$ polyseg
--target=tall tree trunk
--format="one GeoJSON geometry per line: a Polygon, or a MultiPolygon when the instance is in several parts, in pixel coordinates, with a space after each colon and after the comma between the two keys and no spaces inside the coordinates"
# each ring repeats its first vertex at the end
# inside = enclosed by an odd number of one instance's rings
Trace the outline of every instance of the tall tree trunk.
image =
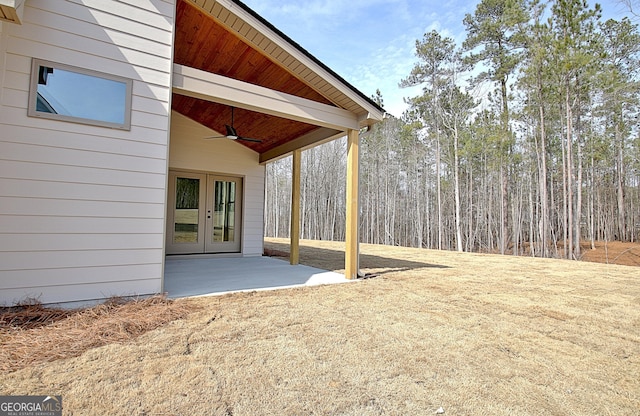
{"type": "Polygon", "coordinates": [[[507,86],[506,79],[500,79],[502,106],[502,113],[501,117],[502,131],[502,140],[500,152],[500,160],[501,206],[500,211],[501,215],[500,234],[500,250],[501,254],[505,254],[507,246],[508,208],[508,174],[505,159],[505,153],[510,146],[508,143],[510,139],[508,100],[507,86]]]}
{"type": "Polygon", "coordinates": [[[442,205],[441,188],[441,165],[440,167],[441,159],[440,141],[439,132],[436,132],[436,177],[437,209],[438,231],[438,239],[437,246],[438,250],[442,250],[443,230],[442,205]]]}
{"type": "Polygon", "coordinates": [[[531,257],[535,257],[536,253],[535,246],[535,228],[534,230],[536,214],[535,216],[534,195],[534,188],[531,177],[528,182],[528,191],[529,213],[529,238],[528,238],[531,257]]]}
{"type": "Polygon", "coordinates": [[[505,167],[503,158],[501,156],[500,169],[500,228],[499,226],[500,234],[499,240],[500,248],[500,253],[504,255],[506,251],[506,245],[507,236],[506,238],[507,230],[507,211],[508,207],[507,198],[507,184],[505,167]]]}
{"type": "Polygon", "coordinates": [[[565,252],[568,259],[573,254],[573,223],[574,219],[573,216],[574,212],[573,205],[573,187],[574,179],[573,175],[572,142],[573,141],[572,134],[572,111],[570,101],[570,96],[569,81],[567,80],[565,95],[566,125],[566,173],[567,177],[566,181],[567,185],[567,219],[566,232],[568,235],[568,247],[565,247],[565,252]]]}
{"type": "Polygon", "coordinates": [[[540,139],[540,170],[539,179],[541,206],[541,234],[542,256],[545,257],[549,257],[549,252],[548,247],[549,241],[549,204],[547,194],[547,185],[548,181],[547,176],[547,169],[546,162],[547,156],[546,141],[545,118],[544,106],[542,103],[541,89],[542,87],[541,80],[539,77],[540,104],[539,105],[540,139]]]}
{"type": "Polygon", "coordinates": [[[474,213],[473,194],[473,166],[470,165],[468,171],[468,189],[467,193],[468,203],[467,213],[468,219],[468,236],[466,242],[466,251],[474,251],[475,241],[475,237],[473,229],[474,221],[475,223],[473,213],[474,213]]]}
{"type": "Polygon", "coordinates": [[[623,152],[624,148],[619,129],[619,124],[616,116],[615,121],[616,164],[616,177],[617,199],[618,221],[618,239],[621,241],[626,241],[627,237],[626,227],[625,208],[624,206],[625,202],[624,177],[625,173],[624,164],[624,157],[623,152]]]}
{"type": "Polygon", "coordinates": [[[461,222],[460,195],[459,172],[459,148],[458,150],[459,143],[457,122],[454,126],[454,187],[455,209],[455,220],[456,242],[456,247],[457,251],[462,252],[462,241],[461,222]]]}
{"type": "MultiPolygon", "coordinates": [[[[577,261],[581,258],[581,249],[580,245],[582,237],[581,229],[582,217],[582,185],[583,167],[582,152],[580,124],[580,110],[578,111],[576,126],[577,141],[577,168],[576,191],[575,225],[575,241],[574,256],[577,261]]],[[[578,110],[581,107],[578,104],[578,110]]]]}
{"type": "Polygon", "coordinates": [[[583,171],[582,150],[580,144],[578,144],[577,163],[576,195],[575,230],[575,244],[574,255],[577,260],[579,260],[581,256],[581,248],[580,244],[582,239],[582,183],[583,171]]]}
{"type": "Polygon", "coordinates": [[[565,143],[563,143],[562,147],[562,197],[563,201],[562,210],[563,214],[562,221],[563,245],[563,258],[568,258],[568,253],[567,249],[568,243],[568,198],[568,170],[567,153],[566,149],[567,147],[565,143]]]}

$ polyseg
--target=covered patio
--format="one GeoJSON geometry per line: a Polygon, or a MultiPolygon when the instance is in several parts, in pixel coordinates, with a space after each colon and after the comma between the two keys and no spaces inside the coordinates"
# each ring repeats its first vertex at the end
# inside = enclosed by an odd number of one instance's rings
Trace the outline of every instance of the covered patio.
{"type": "MultiPolygon", "coordinates": [[[[347,137],[346,213],[345,275],[348,280],[358,277],[358,152],[360,136],[385,117],[384,109],[369,97],[358,90],[240,1],[232,0],[177,0],[171,107],[172,113],[169,159],[169,201],[167,205],[166,260],[164,290],[171,292],[174,266],[189,269],[189,265],[170,256],[177,254],[212,254],[235,253],[244,259],[262,254],[265,164],[292,155],[292,192],[291,199],[290,262],[294,267],[299,263],[301,155],[303,150],[343,137],[347,137]],[[237,181],[228,215],[221,214],[228,203],[214,199],[218,183],[228,184],[237,181]],[[215,226],[231,231],[223,234],[224,245],[215,239],[215,226]],[[229,218],[229,226],[214,225],[219,218],[229,218]],[[191,232],[189,241],[183,241],[184,232],[191,232]]],[[[302,284],[317,272],[307,273],[289,283],[269,279],[263,284],[255,282],[261,269],[240,270],[244,261],[230,262],[234,266],[222,273],[226,260],[220,259],[221,264],[211,268],[219,276],[252,276],[252,282],[260,286],[302,284]]],[[[211,280],[207,273],[179,271],[183,276],[181,285],[189,286],[186,279],[211,280]]],[[[281,276],[293,276],[295,268],[277,273],[281,276]]],[[[205,261],[197,258],[193,264],[205,261]]],[[[252,259],[245,263],[251,268],[252,259]]]]}
{"type": "Polygon", "coordinates": [[[300,264],[292,266],[286,261],[270,257],[213,257],[171,256],[166,258],[165,269],[164,292],[171,298],[219,295],[236,292],[270,290],[351,282],[343,274],[324,270],[300,264]]]}

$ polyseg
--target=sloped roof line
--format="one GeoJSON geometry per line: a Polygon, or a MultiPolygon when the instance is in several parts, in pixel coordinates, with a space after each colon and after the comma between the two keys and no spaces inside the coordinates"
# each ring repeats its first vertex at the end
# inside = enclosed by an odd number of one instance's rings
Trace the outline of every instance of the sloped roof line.
{"type": "Polygon", "coordinates": [[[369,97],[346,80],[304,48],[264,18],[241,1],[239,0],[229,0],[266,26],[276,34],[324,70],[334,77],[345,86],[379,111],[384,114],[387,112],[384,109],[369,97]]]}

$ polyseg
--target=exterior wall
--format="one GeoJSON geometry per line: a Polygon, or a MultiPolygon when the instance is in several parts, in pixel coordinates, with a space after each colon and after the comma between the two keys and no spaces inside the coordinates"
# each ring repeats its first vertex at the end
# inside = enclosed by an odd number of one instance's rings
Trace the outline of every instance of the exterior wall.
{"type": "Polygon", "coordinates": [[[259,256],[263,254],[263,234],[264,184],[266,168],[259,164],[259,155],[241,144],[226,139],[212,140],[203,140],[204,137],[219,134],[175,112],[172,112],[170,149],[169,164],[171,169],[180,169],[242,176],[244,180],[242,251],[243,256],[259,256]]]}
{"type": "Polygon", "coordinates": [[[174,5],[172,0],[119,1],[91,0],[27,0],[22,25],[2,24],[0,32],[0,305],[9,305],[32,296],[44,303],[104,298],[114,295],[149,294],[161,291],[163,271],[166,183],[174,5]],[[130,132],[66,122],[27,117],[27,109],[31,61],[33,57],[122,76],[133,79],[132,124],[130,132]]]}

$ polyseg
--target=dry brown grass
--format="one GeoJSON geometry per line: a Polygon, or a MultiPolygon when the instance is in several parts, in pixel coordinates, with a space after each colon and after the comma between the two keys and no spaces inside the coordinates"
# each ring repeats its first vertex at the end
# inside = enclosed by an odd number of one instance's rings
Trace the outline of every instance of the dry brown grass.
{"type": "MultiPolygon", "coordinates": [[[[450,415],[640,415],[640,272],[636,267],[362,245],[361,269],[378,277],[348,284],[266,292],[243,293],[186,301],[200,310],[129,342],[94,347],[78,357],[38,364],[3,375],[0,384],[2,394],[62,394],[67,415],[102,414],[176,415],[197,414],[230,415],[415,415],[434,414],[440,406],[450,415]]],[[[341,243],[303,241],[300,262],[333,270],[342,269],[341,243]]],[[[286,252],[289,248],[281,241],[269,241],[269,249],[286,252]]]]}

